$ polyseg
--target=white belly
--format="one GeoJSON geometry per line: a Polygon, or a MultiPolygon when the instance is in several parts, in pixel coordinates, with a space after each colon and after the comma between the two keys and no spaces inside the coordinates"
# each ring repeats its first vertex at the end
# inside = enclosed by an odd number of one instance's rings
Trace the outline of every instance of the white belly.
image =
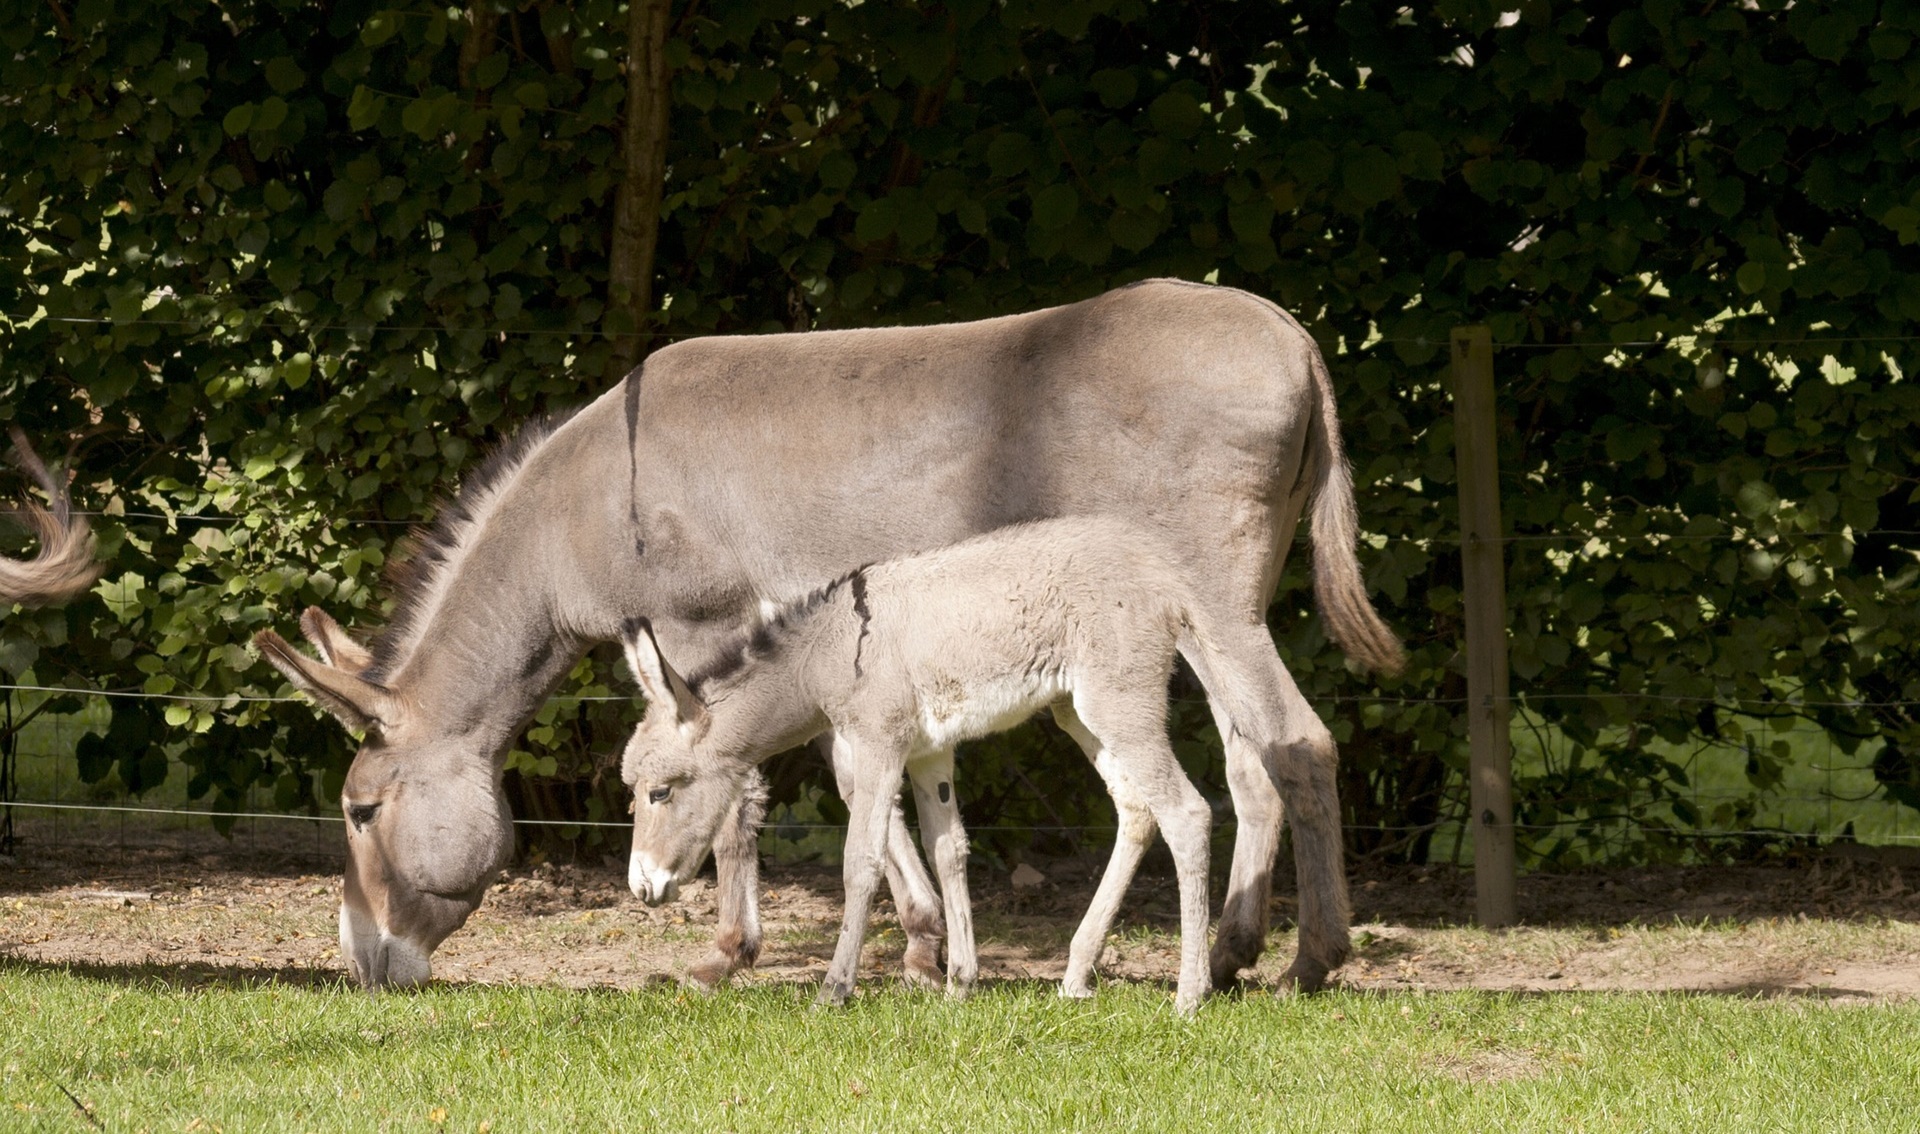
{"type": "Polygon", "coordinates": [[[938,674],[919,689],[920,728],[929,749],[947,749],[962,741],[989,735],[1017,726],[1043,708],[1066,696],[1070,687],[1062,673],[1018,675],[968,683],[938,674]]]}

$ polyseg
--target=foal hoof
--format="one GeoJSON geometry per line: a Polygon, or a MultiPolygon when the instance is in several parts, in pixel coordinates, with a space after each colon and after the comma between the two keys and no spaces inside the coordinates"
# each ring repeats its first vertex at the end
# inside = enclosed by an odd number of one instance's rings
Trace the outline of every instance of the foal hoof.
{"type": "Polygon", "coordinates": [[[685,987],[703,993],[712,993],[727,984],[736,966],[726,959],[707,958],[688,967],[682,982],[685,987]]]}
{"type": "Polygon", "coordinates": [[[918,940],[910,942],[903,958],[903,979],[908,986],[931,991],[941,989],[946,983],[946,975],[939,964],[939,938],[929,942],[918,940]]]}
{"type": "Polygon", "coordinates": [[[1065,980],[1058,989],[1059,998],[1076,1000],[1091,999],[1095,995],[1094,990],[1089,983],[1083,981],[1065,980]]]}
{"type": "Polygon", "coordinates": [[[817,1010],[828,1010],[842,1008],[852,995],[853,986],[851,981],[839,981],[829,978],[823,984],[815,1000],[813,1007],[817,1010]]]}

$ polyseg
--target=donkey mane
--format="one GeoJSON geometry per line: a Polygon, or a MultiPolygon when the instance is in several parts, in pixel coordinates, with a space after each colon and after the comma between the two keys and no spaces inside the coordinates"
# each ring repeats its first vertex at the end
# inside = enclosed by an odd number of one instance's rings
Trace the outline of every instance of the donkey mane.
{"type": "Polygon", "coordinates": [[[372,645],[373,663],[363,676],[379,684],[402,665],[443,600],[447,586],[512,483],[537,451],[578,411],[569,408],[530,421],[494,449],[463,480],[458,492],[443,504],[431,524],[410,529],[385,574],[394,591],[394,608],[391,620],[372,645]]]}
{"type": "Polygon", "coordinates": [[[790,601],[757,626],[737,633],[722,646],[715,660],[684,677],[687,687],[698,696],[713,684],[738,674],[752,663],[776,655],[798,626],[830,603],[842,587],[852,587],[856,608],[865,620],[865,574],[872,564],[865,564],[840,576],[803,597],[790,601]]]}

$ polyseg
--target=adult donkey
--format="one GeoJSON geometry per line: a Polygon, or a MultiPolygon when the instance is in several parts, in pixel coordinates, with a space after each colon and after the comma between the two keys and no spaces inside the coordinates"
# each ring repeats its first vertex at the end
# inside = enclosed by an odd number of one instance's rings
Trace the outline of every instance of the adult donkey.
{"type": "Polygon", "coordinates": [[[60,605],[87,589],[100,574],[102,566],[94,560],[94,539],[84,518],[73,514],[64,481],[55,478],[37,456],[17,425],[9,430],[15,444],[15,459],[49,497],[50,510],[28,500],[17,514],[40,541],[39,552],[31,559],[21,560],[0,556],[0,608],[13,605],[39,606],[60,605]]]}
{"type": "MultiPolygon", "coordinates": [[[[1401,646],[1369,605],[1354,553],[1358,525],[1327,372],[1317,347],[1297,322],[1268,301],[1231,289],[1155,279],[1062,307],[966,324],[689,340],[664,349],[578,415],[523,432],[446,509],[402,589],[394,621],[368,653],[316,610],[302,621],[324,656],[317,663],[267,631],[255,641],[289,680],[366,737],[344,783],[349,859],[341,921],[342,953],[362,983],[377,986],[426,980],[431,950],[470,915],[511,847],[501,768],[511,738],[591,643],[616,639],[635,616],[649,617],[663,649],[692,669],[713,661],[742,623],[858,566],[944,545],[1012,523],[1073,514],[1111,514],[1151,528],[1178,553],[1212,622],[1226,628],[1219,661],[1227,678],[1262,701],[1222,730],[1238,827],[1227,899],[1210,961],[1214,985],[1226,985],[1262,951],[1284,799],[1291,812],[1300,889],[1298,954],[1285,976],[1299,988],[1317,988],[1348,953],[1348,912],[1332,738],[1280,662],[1263,620],[1301,511],[1312,500],[1316,597],[1330,636],[1357,662],[1389,671],[1401,665],[1401,646]]],[[[720,971],[754,959],[753,848],[746,817],[715,848],[724,897],[720,971]]],[[[894,889],[910,934],[938,924],[938,901],[902,829],[889,842],[893,874],[916,882],[911,895],[894,889]]]]}

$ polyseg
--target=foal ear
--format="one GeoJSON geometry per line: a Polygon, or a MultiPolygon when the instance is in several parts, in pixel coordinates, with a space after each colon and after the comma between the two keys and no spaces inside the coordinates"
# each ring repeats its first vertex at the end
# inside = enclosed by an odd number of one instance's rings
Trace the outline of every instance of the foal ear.
{"type": "Polygon", "coordinates": [[[262,655],[296,686],[352,730],[361,732],[390,727],[399,720],[400,702],[387,688],[368,681],[354,673],[307,657],[274,632],[263,630],[252,639],[262,655]]]}
{"type": "Polygon", "coordinates": [[[309,606],[302,615],[300,623],[304,637],[319,652],[322,663],[355,675],[364,673],[373,664],[373,656],[366,648],[352,638],[336,621],[317,606],[309,606]]]}
{"type": "Polygon", "coordinates": [[[648,621],[641,618],[632,632],[626,636],[625,646],[628,660],[649,704],[673,705],[676,723],[683,725],[700,724],[706,719],[707,709],[686,683],[665,659],[648,621]]]}

